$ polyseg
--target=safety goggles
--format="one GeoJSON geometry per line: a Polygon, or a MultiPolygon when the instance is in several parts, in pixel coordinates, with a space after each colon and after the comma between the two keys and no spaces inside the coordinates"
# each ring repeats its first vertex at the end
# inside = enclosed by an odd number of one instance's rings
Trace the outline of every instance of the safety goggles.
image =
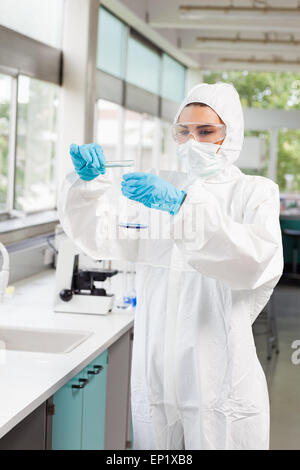
{"type": "Polygon", "coordinates": [[[190,139],[190,136],[194,136],[193,137],[196,141],[201,142],[216,143],[224,139],[226,134],[226,126],[223,124],[211,124],[199,122],[186,122],[182,123],[177,123],[172,125],[172,134],[174,139],[178,144],[182,144],[186,142],[190,139]]]}

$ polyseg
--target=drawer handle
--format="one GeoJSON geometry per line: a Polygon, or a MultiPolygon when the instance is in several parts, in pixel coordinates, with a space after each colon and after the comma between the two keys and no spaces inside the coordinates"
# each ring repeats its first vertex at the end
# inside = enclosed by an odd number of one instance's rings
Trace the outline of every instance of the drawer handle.
{"type": "Polygon", "coordinates": [[[94,367],[94,370],[88,370],[88,374],[92,375],[96,375],[100,373],[103,369],[103,366],[99,365],[92,366],[94,367]]]}
{"type": "Polygon", "coordinates": [[[73,384],[72,387],[72,389],[81,389],[85,387],[85,384],[73,384]]]}
{"type": "Polygon", "coordinates": [[[84,388],[87,384],[88,383],[88,379],[79,379],[79,383],[78,384],[74,384],[73,383],[72,388],[76,389],[80,389],[84,388]]]}

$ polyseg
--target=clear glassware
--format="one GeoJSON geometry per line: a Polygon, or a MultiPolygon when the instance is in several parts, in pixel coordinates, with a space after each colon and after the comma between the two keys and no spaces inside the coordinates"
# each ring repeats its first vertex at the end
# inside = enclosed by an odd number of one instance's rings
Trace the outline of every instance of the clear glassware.
{"type": "Polygon", "coordinates": [[[134,160],[119,160],[113,161],[115,160],[105,161],[105,167],[108,168],[121,168],[132,167],[134,164],[134,160]]]}
{"type": "MultiPolygon", "coordinates": [[[[118,198],[118,224],[121,229],[131,229],[137,231],[148,228],[148,214],[146,208],[140,203],[132,200],[122,195],[121,187],[118,177],[115,181],[114,189],[116,197],[118,198]]],[[[119,176],[124,172],[121,170],[127,167],[131,167],[135,164],[134,160],[121,160],[117,161],[111,160],[112,161],[106,161],[105,167],[111,169],[115,169],[115,170],[119,176]]]]}
{"type": "Polygon", "coordinates": [[[144,207],[141,203],[131,200],[126,197],[122,195],[120,201],[119,226],[120,227],[126,229],[140,230],[148,228],[148,222],[147,213],[144,207]]]}
{"type": "Polygon", "coordinates": [[[130,262],[129,264],[128,262],[128,270],[129,268],[128,275],[128,298],[133,308],[137,307],[136,306],[136,299],[135,280],[135,267],[134,263],[130,262]]]}
{"type": "Polygon", "coordinates": [[[126,262],[123,271],[121,272],[122,278],[122,283],[120,296],[118,297],[116,305],[118,309],[126,310],[136,306],[136,297],[134,294],[131,283],[131,272],[129,271],[130,267],[130,263],[126,262]]]}

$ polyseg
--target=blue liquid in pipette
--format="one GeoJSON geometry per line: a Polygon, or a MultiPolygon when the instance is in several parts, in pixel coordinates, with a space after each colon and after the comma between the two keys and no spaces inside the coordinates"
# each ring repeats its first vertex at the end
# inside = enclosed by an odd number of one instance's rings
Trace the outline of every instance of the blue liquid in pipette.
{"type": "Polygon", "coordinates": [[[134,229],[138,230],[140,229],[144,229],[148,228],[148,226],[144,224],[128,223],[120,223],[119,226],[123,228],[134,229]]]}

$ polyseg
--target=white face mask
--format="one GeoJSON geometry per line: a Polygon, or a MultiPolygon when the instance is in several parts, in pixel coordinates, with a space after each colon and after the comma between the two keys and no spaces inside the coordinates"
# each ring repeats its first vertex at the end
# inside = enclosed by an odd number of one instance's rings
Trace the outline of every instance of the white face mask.
{"type": "Polygon", "coordinates": [[[221,145],[203,142],[198,142],[193,139],[189,139],[186,143],[177,146],[177,154],[184,163],[185,170],[192,176],[210,176],[224,169],[225,165],[225,160],[221,157],[223,156],[216,154],[221,145]]]}

